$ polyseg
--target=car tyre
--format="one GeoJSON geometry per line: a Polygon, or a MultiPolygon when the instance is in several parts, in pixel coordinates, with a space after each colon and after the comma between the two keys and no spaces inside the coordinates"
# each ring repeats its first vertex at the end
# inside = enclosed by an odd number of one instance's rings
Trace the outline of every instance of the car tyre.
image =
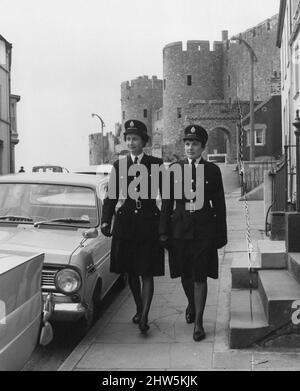
{"type": "Polygon", "coordinates": [[[95,323],[96,322],[100,315],[101,307],[101,302],[100,298],[101,292],[101,281],[99,280],[96,285],[92,298],[90,304],[89,302],[88,310],[85,316],[81,318],[78,322],[79,330],[80,334],[85,335],[95,323]]]}

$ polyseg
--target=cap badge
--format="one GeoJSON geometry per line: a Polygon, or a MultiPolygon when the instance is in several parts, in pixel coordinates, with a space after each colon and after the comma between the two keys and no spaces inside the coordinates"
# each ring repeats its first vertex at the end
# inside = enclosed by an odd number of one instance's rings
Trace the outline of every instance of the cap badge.
{"type": "Polygon", "coordinates": [[[130,127],[134,128],[132,127],[134,127],[134,122],[132,120],[130,123],[130,127]]]}
{"type": "Polygon", "coordinates": [[[193,134],[196,133],[196,129],[193,127],[191,130],[192,135],[193,134]]]}

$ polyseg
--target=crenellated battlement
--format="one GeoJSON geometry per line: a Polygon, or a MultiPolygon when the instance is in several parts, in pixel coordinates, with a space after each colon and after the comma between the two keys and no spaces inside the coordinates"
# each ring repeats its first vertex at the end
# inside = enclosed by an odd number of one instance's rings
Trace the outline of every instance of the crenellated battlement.
{"type": "Polygon", "coordinates": [[[169,53],[173,55],[177,53],[177,54],[184,53],[212,53],[217,51],[222,50],[222,42],[218,41],[214,41],[213,44],[213,50],[210,50],[210,41],[206,40],[190,40],[186,42],[186,50],[184,47],[184,43],[181,41],[170,43],[165,46],[164,45],[163,52],[164,54],[169,53]]]}
{"type": "Polygon", "coordinates": [[[157,78],[159,77],[155,76],[152,76],[151,80],[148,76],[144,75],[130,81],[126,81],[121,83],[121,89],[124,90],[139,89],[137,90],[146,89],[161,89],[163,84],[163,81],[157,78]]]}
{"type": "Polygon", "coordinates": [[[240,37],[246,40],[249,39],[259,38],[263,35],[272,32],[277,31],[278,23],[278,19],[279,15],[277,14],[270,18],[265,20],[257,25],[252,27],[242,32],[235,35],[240,37]]]}

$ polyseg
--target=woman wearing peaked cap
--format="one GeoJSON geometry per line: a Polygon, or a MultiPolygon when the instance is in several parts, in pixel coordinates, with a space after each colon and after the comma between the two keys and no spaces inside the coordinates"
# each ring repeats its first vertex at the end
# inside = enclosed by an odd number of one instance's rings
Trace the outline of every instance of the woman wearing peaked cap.
{"type": "Polygon", "coordinates": [[[125,123],[125,130],[124,137],[130,154],[122,159],[115,162],[114,167],[116,175],[116,196],[112,198],[107,197],[104,201],[102,214],[101,229],[104,236],[111,236],[111,227],[113,215],[115,214],[115,220],[112,231],[111,264],[111,273],[128,273],[129,283],[136,305],[136,315],[132,318],[133,323],[138,324],[141,332],[145,333],[149,330],[148,317],[154,291],[154,276],[164,276],[164,250],[159,241],[158,231],[160,212],[156,204],[156,199],[151,200],[151,165],[163,165],[163,160],[145,154],[143,150],[149,139],[145,124],[137,120],[130,120],[125,123]],[[135,164],[144,165],[148,173],[148,199],[132,199],[128,193],[129,184],[137,177],[128,176],[128,169],[135,164]],[[125,163],[127,172],[127,189],[125,201],[121,208],[115,213],[115,209],[120,197],[119,178],[123,178],[121,172],[120,165],[125,163]]]}
{"type": "MultiPolygon", "coordinates": [[[[205,308],[207,296],[207,278],[218,279],[218,250],[227,244],[226,208],[222,178],[219,166],[204,160],[202,156],[208,140],[208,135],[205,129],[197,125],[191,125],[186,128],[184,134],[185,153],[186,159],[177,162],[181,167],[182,176],[184,176],[184,165],[190,165],[192,172],[191,192],[196,190],[196,181],[201,179],[197,176],[197,165],[204,165],[204,183],[200,184],[204,189],[204,205],[198,211],[194,200],[187,200],[183,195],[182,199],[176,199],[176,206],[174,211],[174,191],[172,191],[170,199],[163,199],[159,231],[161,241],[169,251],[169,259],[171,278],[181,277],[183,288],[188,300],[188,306],[185,313],[187,323],[195,323],[193,338],[198,342],[205,338],[205,332],[203,326],[203,315],[205,308]],[[185,206],[190,202],[189,209],[185,206]]],[[[186,183],[182,177],[182,183],[186,183]]]]}

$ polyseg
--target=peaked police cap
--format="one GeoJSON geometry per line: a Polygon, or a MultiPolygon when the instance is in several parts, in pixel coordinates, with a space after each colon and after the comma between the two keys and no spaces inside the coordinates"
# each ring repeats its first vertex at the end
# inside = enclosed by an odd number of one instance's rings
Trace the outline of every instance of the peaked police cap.
{"type": "Polygon", "coordinates": [[[125,130],[124,137],[125,139],[128,134],[135,134],[139,136],[145,141],[147,142],[149,139],[149,137],[147,133],[147,129],[146,125],[142,122],[138,120],[129,120],[124,123],[125,130]]]}
{"type": "Polygon", "coordinates": [[[183,141],[190,140],[195,140],[199,141],[204,145],[206,145],[208,140],[208,134],[206,130],[202,127],[198,125],[191,125],[187,127],[186,127],[184,131],[184,134],[183,141]]]}

